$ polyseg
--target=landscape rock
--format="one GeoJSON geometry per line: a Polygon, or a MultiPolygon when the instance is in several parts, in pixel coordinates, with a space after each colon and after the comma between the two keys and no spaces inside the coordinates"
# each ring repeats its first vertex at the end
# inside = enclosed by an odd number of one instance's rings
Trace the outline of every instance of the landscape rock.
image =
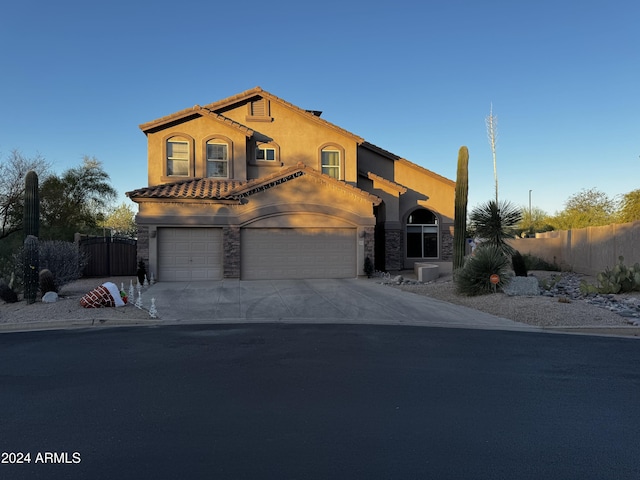
{"type": "Polygon", "coordinates": [[[54,303],[58,301],[58,294],[55,292],[51,291],[46,293],[42,296],[42,302],[47,303],[54,303]]]}
{"type": "Polygon", "coordinates": [[[538,296],[540,293],[539,282],[537,278],[532,276],[522,277],[524,276],[514,276],[503,288],[504,293],[510,296],[538,296]]]}

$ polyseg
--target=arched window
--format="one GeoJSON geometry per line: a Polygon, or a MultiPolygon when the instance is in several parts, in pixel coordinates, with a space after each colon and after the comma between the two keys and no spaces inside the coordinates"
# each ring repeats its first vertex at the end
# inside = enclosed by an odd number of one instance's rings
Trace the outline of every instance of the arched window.
{"type": "Polygon", "coordinates": [[[206,142],[206,177],[229,178],[229,146],[223,139],[213,139],[206,142]]]}
{"type": "Polygon", "coordinates": [[[345,152],[344,148],[336,144],[325,144],[319,148],[320,158],[320,171],[325,174],[335,179],[340,180],[344,180],[344,170],[345,152]]]}
{"type": "Polygon", "coordinates": [[[438,258],[438,240],[439,234],[438,219],[434,213],[426,209],[417,209],[410,214],[407,220],[406,233],[407,258],[438,258]]]}
{"type": "Polygon", "coordinates": [[[179,136],[170,137],[166,142],[166,168],[167,176],[189,176],[190,150],[190,142],[187,138],[179,136]]]}

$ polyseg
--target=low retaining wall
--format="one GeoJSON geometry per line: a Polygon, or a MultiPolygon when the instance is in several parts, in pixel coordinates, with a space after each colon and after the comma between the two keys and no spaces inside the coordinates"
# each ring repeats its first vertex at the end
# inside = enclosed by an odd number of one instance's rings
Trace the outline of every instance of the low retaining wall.
{"type": "Polygon", "coordinates": [[[418,262],[414,264],[414,272],[416,276],[417,281],[422,282],[429,282],[434,280],[438,278],[440,274],[440,270],[439,265],[435,264],[425,263],[418,263],[418,262]]]}

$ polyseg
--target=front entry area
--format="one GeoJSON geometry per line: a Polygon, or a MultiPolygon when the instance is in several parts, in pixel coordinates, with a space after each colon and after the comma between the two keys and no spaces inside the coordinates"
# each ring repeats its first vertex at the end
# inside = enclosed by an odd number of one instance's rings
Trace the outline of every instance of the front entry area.
{"type": "Polygon", "coordinates": [[[241,279],[246,280],[277,279],[342,278],[353,278],[357,276],[357,237],[355,228],[244,228],[241,232],[241,279]]]}

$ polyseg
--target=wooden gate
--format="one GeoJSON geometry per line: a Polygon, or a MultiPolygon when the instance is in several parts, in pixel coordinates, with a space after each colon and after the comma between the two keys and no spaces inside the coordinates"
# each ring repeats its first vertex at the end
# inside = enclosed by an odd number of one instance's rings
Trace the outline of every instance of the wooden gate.
{"type": "Polygon", "coordinates": [[[88,277],[129,276],[135,276],[137,269],[136,258],[137,260],[137,241],[129,238],[115,237],[90,237],[79,240],[79,245],[82,252],[86,254],[88,258],[88,262],[83,272],[83,276],[88,277]]]}

